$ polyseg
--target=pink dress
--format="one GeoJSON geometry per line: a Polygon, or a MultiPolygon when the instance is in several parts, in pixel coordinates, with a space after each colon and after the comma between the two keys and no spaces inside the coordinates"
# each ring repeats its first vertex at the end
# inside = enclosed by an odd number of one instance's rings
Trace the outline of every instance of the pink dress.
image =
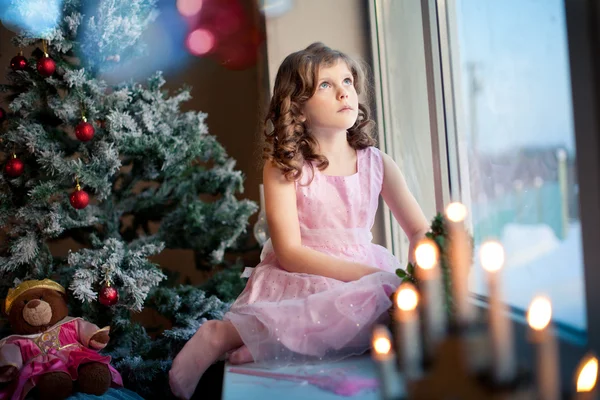
{"type": "Polygon", "coordinates": [[[312,176],[309,166],[304,167],[301,182],[296,184],[297,205],[302,245],[336,257],[380,268],[381,272],[368,275],[356,281],[346,282],[311,274],[288,272],[281,268],[269,240],[265,245],[259,265],[251,271],[246,287],[223,318],[232,322],[256,362],[268,361],[278,365],[305,361],[338,359],[362,353],[369,349],[372,325],[387,320],[387,310],[392,304],[389,297],[402,281],[393,273],[400,265],[399,260],[385,248],[372,243],[371,232],[382,186],[383,164],[381,154],[377,148],[371,147],[357,152],[357,173],[350,176],[327,176],[315,168],[314,180],[306,186],[312,176]]]}
{"type": "MultiPolygon", "coordinates": [[[[8,399],[15,400],[24,399],[29,391],[36,385],[40,375],[51,372],[63,372],[71,376],[72,380],[77,380],[79,365],[91,362],[99,362],[107,365],[111,373],[113,386],[123,386],[120,374],[109,364],[112,357],[102,355],[97,352],[106,345],[89,341],[93,334],[101,330],[94,324],[79,318],[67,317],[42,333],[29,335],[13,335],[0,340],[0,366],[12,365],[20,369],[19,375],[13,382],[0,391],[0,400],[8,399]]],[[[108,327],[101,329],[108,331],[108,327]]],[[[3,377],[0,377],[0,381],[4,381],[3,377]]]]}

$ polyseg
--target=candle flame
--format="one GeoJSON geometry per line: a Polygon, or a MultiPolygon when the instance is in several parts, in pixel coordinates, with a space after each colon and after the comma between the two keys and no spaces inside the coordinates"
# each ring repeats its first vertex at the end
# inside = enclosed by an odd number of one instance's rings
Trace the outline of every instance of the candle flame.
{"type": "Polygon", "coordinates": [[[372,346],[374,350],[377,354],[384,355],[389,354],[392,348],[391,343],[391,336],[388,329],[382,325],[375,325],[373,332],[372,346]]]}
{"type": "Polygon", "coordinates": [[[576,386],[577,388],[577,392],[589,392],[593,390],[596,384],[598,373],[598,359],[593,356],[587,356],[582,362],[579,368],[579,373],[578,373],[576,386]]]}
{"type": "Polygon", "coordinates": [[[505,256],[503,246],[499,242],[495,241],[487,241],[481,245],[480,252],[480,259],[482,267],[486,270],[490,272],[494,272],[500,270],[504,264],[505,256]]]}
{"type": "Polygon", "coordinates": [[[400,285],[400,286],[396,294],[396,303],[398,308],[404,311],[410,311],[415,309],[418,303],[418,296],[417,292],[412,284],[408,283],[404,283],[400,285]]]}
{"type": "Polygon", "coordinates": [[[415,258],[418,266],[424,269],[431,269],[437,264],[438,260],[438,250],[436,245],[429,239],[424,239],[420,243],[415,250],[415,258]]]}
{"type": "Polygon", "coordinates": [[[552,315],[552,309],[551,305],[550,300],[542,296],[537,296],[531,303],[529,308],[527,317],[530,327],[536,330],[541,330],[545,328],[550,322],[552,315]]]}
{"type": "Polygon", "coordinates": [[[467,210],[466,206],[459,202],[453,202],[448,205],[446,209],[446,215],[448,219],[454,222],[460,222],[465,220],[467,215],[467,210]]]}

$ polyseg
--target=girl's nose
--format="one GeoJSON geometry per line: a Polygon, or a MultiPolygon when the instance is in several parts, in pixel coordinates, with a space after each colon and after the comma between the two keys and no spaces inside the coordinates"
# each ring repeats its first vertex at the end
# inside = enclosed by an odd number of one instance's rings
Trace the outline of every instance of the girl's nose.
{"type": "Polygon", "coordinates": [[[342,99],[348,98],[348,95],[347,91],[343,90],[342,89],[339,93],[339,98],[342,99]]]}

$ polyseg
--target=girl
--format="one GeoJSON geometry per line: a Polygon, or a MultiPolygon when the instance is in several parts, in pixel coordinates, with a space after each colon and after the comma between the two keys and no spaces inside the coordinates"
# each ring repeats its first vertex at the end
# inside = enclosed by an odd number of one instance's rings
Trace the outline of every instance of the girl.
{"type": "Polygon", "coordinates": [[[263,173],[266,211],[271,240],[265,244],[260,263],[251,273],[246,287],[222,321],[206,321],[175,358],[169,375],[172,392],[178,397],[190,398],[203,372],[224,353],[237,349],[228,357],[231,363],[270,361],[280,363],[339,358],[362,353],[369,348],[372,325],[387,316],[387,310],[391,305],[390,296],[401,282],[394,272],[401,264],[387,249],[371,243],[371,232],[380,194],[409,238],[412,248],[428,229],[427,221],[407,186],[399,169],[392,159],[377,149],[369,131],[372,124],[367,107],[359,102],[358,95],[364,91],[365,77],[361,66],[344,54],[316,42],[305,49],[289,55],[279,68],[266,122],[275,126],[272,131],[266,131],[265,163],[263,173]]]}

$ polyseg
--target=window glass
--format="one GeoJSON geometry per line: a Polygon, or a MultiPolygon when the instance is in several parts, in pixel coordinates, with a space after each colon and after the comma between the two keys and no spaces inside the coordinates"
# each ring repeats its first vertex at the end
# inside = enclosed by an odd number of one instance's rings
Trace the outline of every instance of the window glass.
{"type": "MultiPolygon", "coordinates": [[[[578,207],[578,191],[568,52],[564,5],[561,0],[459,0],[448,3],[455,8],[448,15],[455,15],[448,34],[457,36],[451,39],[452,74],[456,87],[457,118],[461,119],[463,129],[456,129],[459,157],[466,161],[459,164],[459,177],[465,202],[470,207],[476,254],[481,242],[489,238],[499,239],[504,245],[507,257],[503,277],[504,299],[512,306],[526,310],[534,295],[545,294],[552,299],[554,320],[580,331],[586,331],[586,318],[581,237],[578,207]]],[[[472,292],[487,295],[485,277],[476,257],[470,284],[472,292]]]]}

